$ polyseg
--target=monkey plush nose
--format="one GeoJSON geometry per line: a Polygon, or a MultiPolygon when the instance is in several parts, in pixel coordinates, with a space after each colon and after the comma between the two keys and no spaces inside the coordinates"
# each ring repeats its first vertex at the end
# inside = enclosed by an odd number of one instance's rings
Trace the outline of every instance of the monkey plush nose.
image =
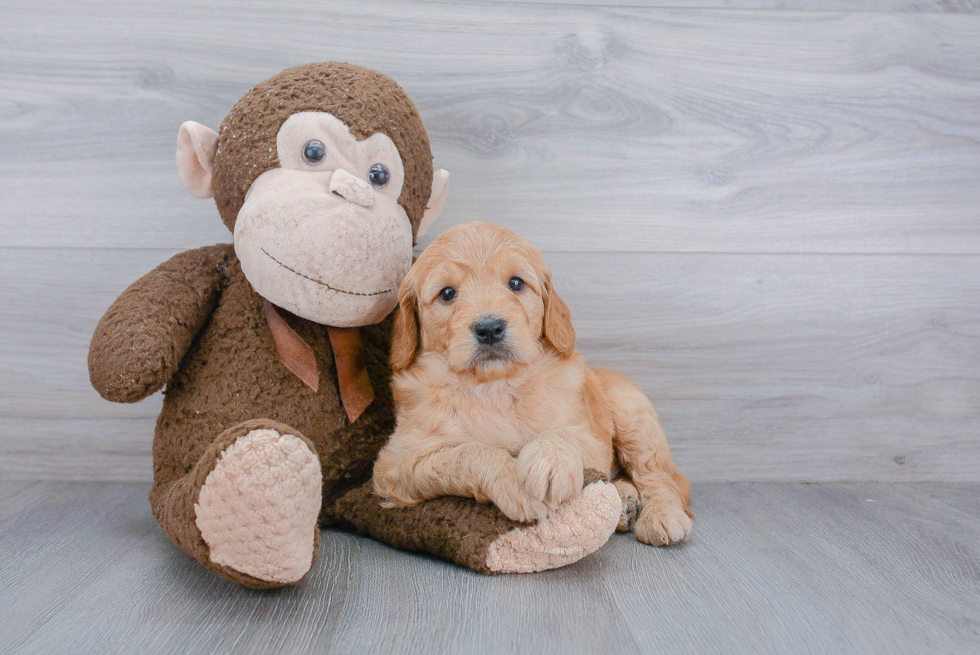
{"type": "Polygon", "coordinates": [[[343,198],[352,203],[365,207],[371,207],[375,202],[374,192],[367,182],[342,169],[338,169],[332,173],[329,185],[329,191],[343,198]]]}
{"type": "Polygon", "coordinates": [[[478,342],[482,344],[492,345],[502,341],[505,335],[506,327],[506,322],[500,318],[494,317],[489,317],[478,320],[472,328],[478,342]]]}

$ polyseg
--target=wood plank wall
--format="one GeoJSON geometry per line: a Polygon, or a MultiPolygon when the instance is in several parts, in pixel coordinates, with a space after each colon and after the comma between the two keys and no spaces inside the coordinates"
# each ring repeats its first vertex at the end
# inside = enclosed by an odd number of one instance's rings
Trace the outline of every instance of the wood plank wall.
{"type": "Polygon", "coordinates": [[[7,0],[0,15],[0,477],[148,481],[152,432],[160,396],[128,407],[103,402],[88,384],[85,353],[95,323],[117,294],[140,275],[180,250],[230,239],[211,202],[193,200],[180,187],[173,161],[179,123],[190,118],[214,127],[249,86],[288,66],[319,60],[345,60],[384,70],[415,98],[431,134],[436,165],[452,171],[450,199],[435,232],[455,223],[482,219],[508,225],[545,250],[559,289],[573,310],[582,349],[593,363],[621,368],[641,383],[659,409],[679,466],[694,480],[980,480],[980,2],[961,0],[692,0],[681,2],[348,2],[244,2],[7,0]]]}

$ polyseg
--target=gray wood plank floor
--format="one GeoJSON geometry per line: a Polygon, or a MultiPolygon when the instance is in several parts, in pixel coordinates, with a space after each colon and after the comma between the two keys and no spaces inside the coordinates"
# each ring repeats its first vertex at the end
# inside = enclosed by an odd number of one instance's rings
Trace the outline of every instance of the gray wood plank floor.
{"type": "Polygon", "coordinates": [[[695,533],[689,544],[669,549],[648,548],[627,535],[617,535],[600,551],[570,568],[536,575],[485,577],[434,560],[396,551],[353,535],[325,530],[318,564],[302,586],[274,592],[252,592],[216,578],[177,551],[161,533],[149,512],[146,485],[110,483],[4,482],[0,492],[0,653],[100,652],[179,653],[445,652],[474,653],[980,653],[980,484],[703,484],[695,486],[695,533]]]}

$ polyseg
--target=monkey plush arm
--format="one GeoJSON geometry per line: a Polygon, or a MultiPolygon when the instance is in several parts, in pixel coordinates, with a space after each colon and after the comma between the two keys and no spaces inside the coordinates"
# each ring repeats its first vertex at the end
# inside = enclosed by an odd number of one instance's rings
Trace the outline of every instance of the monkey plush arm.
{"type": "Polygon", "coordinates": [[[139,279],[123,292],[107,311],[97,326],[90,346],[88,362],[91,382],[100,395],[110,401],[131,403],[139,401],[158,390],[172,378],[197,333],[214,310],[226,280],[227,265],[234,249],[230,244],[220,244],[178,254],[139,279]]]}

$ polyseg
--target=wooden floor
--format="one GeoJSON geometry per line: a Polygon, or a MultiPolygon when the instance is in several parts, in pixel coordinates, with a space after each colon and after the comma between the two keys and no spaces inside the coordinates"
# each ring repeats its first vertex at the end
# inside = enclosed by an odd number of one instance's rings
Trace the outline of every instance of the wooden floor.
{"type": "Polygon", "coordinates": [[[0,653],[26,653],[308,653],[492,652],[513,653],[974,653],[980,653],[980,485],[924,483],[794,484],[703,484],[695,486],[695,534],[684,546],[657,550],[618,534],[598,553],[566,569],[541,574],[486,577],[424,557],[400,552],[354,535],[325,530],[317,567],[300,587],[273,592],[253,592],[217,578],[177,551],[165,538],[149,512],[146,485],[129,483],[0,482],[0,653]]]}

